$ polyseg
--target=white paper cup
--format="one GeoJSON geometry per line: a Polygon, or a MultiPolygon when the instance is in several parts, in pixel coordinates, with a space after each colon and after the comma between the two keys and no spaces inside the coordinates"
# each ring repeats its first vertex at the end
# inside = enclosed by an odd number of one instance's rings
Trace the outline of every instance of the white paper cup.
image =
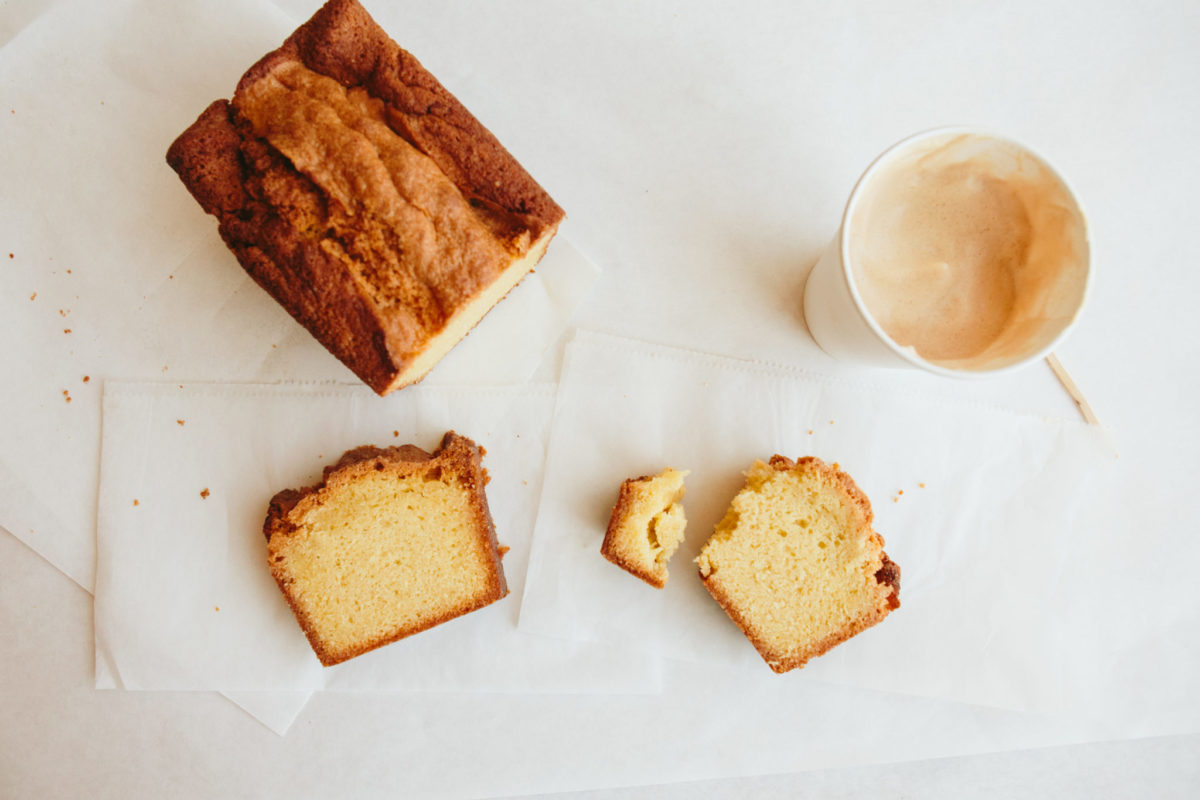
{"type": "Polygon", "coordinates": [[[917,134],[890,147],[867,168],[849,196],[837,235],[809,275],[804,293],[804,314],[810,333],[824,351],[836,359],[870,366],[896,368],[918,368],[946,376],[977,377],[1006,373],[1046,357],[1071,329],[1085,303],[1090,279],[1090,262],[1085,218],[1072,191],[1059,174],[1043,159],[1028,148],[1009,139],[967,128],[941,128],[917,134]],[[1025,157],[1059,182],[1069,218],[1078,228],[1076,257],[1072,259],[1070,287],[1054,289],[1053,312],[1033,335],[1009,354],[981,365],[969,366],[926,359],[914,349],[895,341],[865,303],[851,260],[851,237],[857,206],[877,188],[872,181],[881,171],[905,158],[961,136],[975,137],[1008,156],[1025,157]]]}

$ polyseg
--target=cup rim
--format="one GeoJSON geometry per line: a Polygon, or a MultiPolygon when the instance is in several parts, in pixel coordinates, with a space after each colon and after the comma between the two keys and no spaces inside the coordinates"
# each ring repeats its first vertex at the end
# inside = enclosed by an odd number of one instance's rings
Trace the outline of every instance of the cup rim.
{"type": "Polygon", "coordinates": [[[1092,275],[1092,244],[1088,234],[1086,215],[1073,188],[1045,157],[1020,141],[982,128],[956,125],[931,128],[909,135],[886,148],[867,166],[856,182],[846,202],[838,232],[838,242],[842,276],[854,304],[863,320],[877,337],[892,353],[913,365],[935,374],[962,379],[981,379],[1012,373],[1046,357],[1058,346],[1075,326],[1091,293],[1092,275]],[[908,348],[901,347],[879,324],[862,299],[852,273],[847,232],[848,223],[867,182],[895,154],[921,140],[942,136],[973,135],[998,141],[1015,147],[1032,157],[1061,183],[1083,222],[1084,241],[1087,246],[1083,292],[1070,320],[1049,343],[1037,351],[1010,364],[992,369],[970,370],[948,368],[929,361],[908,348]]]}

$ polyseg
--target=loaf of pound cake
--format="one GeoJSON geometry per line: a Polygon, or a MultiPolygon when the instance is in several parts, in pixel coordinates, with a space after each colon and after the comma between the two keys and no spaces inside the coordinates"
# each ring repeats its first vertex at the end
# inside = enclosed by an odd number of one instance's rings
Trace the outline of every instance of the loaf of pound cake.
{"type": "Polygon", "coordinates": [[[220,235],[250,276],[376,393],[384,394],[421,379],[540,260],[565,213],[480,122],[411,55],[392,41],[355,0],[332,0],[242,76],[231,101],[217,100],[168,148],[167,161],[203,208],[218,219],[220,235]]]}
{"type": "Polygon", "coordinates": [[[506,596],[508,592],[494,529],[483,488],[488,478],[482,464],[483,449],[467,438],[449,431],[433,454],[412,445],[384,448],[365,446],[347,452],[337,463],[326,468],[321,483],[301,490],[284,490],[272,498],[263,528],[268,541],[268,566],[320,661],[327,667],[481,608],[506,596]]]}
{"type": "Polygon", "coordinates": [[[664,588],[669,576],[667,564],[685,537],[686,517],[680,502],[685,492],[684,480],[689,473],[668,467],[656,476],[647,476],[626,480],[621,485],[600,550],[606,559],[656,588],[664,588]]]}
{"type": "Polygon", "coordinates": [[[776,454],[768,463],[756,462],[747,473],[747,481],[697,558],[703,584],[777,674],[804,666],[806,662],[883,620],[889,613],[899,607],[899,567],[883,552],[884,539],[872,529],[873,515],[868,498],[846,473],[811,456],[794,461],[776,454]]]}

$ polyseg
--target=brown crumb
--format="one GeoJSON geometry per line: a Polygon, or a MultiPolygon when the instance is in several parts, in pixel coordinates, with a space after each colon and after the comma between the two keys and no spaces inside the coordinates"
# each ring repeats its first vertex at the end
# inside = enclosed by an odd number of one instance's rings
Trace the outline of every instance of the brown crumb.
{"type": "Polygon", "coordinates": [[[811,429],[808,430],[808,435],[813,435],[814,431],[811,429]]]}
{"type": "Polygon", "coordinates": [[[60,316],[65,318],[69,312],[69,310],[66,310],[61,308],[57,311],[59,312],[60,316]]]}
{"type": "Polygon", "coordinates": [[[133,506],[139,506],[140,504],[139,500],[135,498],[132,502],[133,506]]]}
{"type": "Polygon", "coordinates": [[[89,375],[85,375],[85,377],[84,375],[81,382],[86,383],[90,382],[90,377],[89,375]]]}
{"type": "Polygon", "coordinates": [[[168,371],[168,366],[164,365],[162,369],[163,373],[164,372],[168,371]]]}
{"type": "Polygon", "coordinates": [[[11,252],[9,254],[9,258],[12,259],[16,256],[13,255],[15,254],[11,252]]]}
{"type": "Polygon", "coordinates": [[[919,483],[919,487],[921,488],[925,488],[927,484],[923,483],[919,483]]]}
{"type": "Polygon", "coordinates": [[[898,497],[894,497],[893,500],[894,503],[898,503],[899,497],[897,496],[898,497]]]}
{"type": "Polygon", "coordinates": [[[184,426],[185,424],[185,420],[181,419],[177,419],[176,421],[179,426],[184,426]]]}
{"type": "Polygon", "coordinates": [[[830,420],[829,423],[831,425],[835,424],[834,423],[834,420],[830,420]]]}
{"type": "Polygon", "coordinates": [[[902,495],[904,494],[904,490],[902,489],[900,490],[898,490],[898,495],[902,495]]]}
{"type": "Polygon", "coordinates": [[[210,496],[210,492],[208,488],[204,488],[200,493],[200,496],[204,499],[206,499],[210,496]]]}
{"type": "Polygon", "coordinates": [[[72,270],[70,269],[68,269],[66,270],[67,274],[72,274],[72,270]]]}
{"type": "Polygon", "coordinates": [[[72,333],[72,329],[68,328],[66,328],[63,330],[64,334],[68,334],[72,333]]]}
{"type": "Polygon", "coordinates": [[[393,431],[393,436],[396,437],[400,436],[399,435],[398,429],[393,431]]]}
{"type": "Polygon", "coordinates": [[[36,299],[37,293],[38,292],[33,292],[30,297],[29,299],[32,301],[36,299]]]}
{"type": "Polygon", "coordinates": [[[214,611],[219,612],[220,610],[219,606],[214,606],[214,611]]]}
{"type": "Polygon", "coordinates": [[[171,274],[167,277],[170,279],[173,279],[175,275],[171,274]]]}

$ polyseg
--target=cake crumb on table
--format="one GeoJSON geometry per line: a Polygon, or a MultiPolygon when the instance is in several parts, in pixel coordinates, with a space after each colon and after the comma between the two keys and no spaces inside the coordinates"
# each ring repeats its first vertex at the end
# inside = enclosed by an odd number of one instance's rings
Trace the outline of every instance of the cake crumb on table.
{"type": "Polygon", "coordinates": [[[139,506],[140,504],[139,500],[135,498],[132,502],[133,506],[139,506]]]}
{"type": "Polygon", "coordinates": [[[210,496],[210,491],[208,488],[204,488],[200,493],[201,498],[206,499],[210,496]]]}
{"type": "Polygon", "coordinates": [[[176,421],[179,426],[184,426],[185,424],[185,420],[183,419],[177,419],[176,421]]]}

